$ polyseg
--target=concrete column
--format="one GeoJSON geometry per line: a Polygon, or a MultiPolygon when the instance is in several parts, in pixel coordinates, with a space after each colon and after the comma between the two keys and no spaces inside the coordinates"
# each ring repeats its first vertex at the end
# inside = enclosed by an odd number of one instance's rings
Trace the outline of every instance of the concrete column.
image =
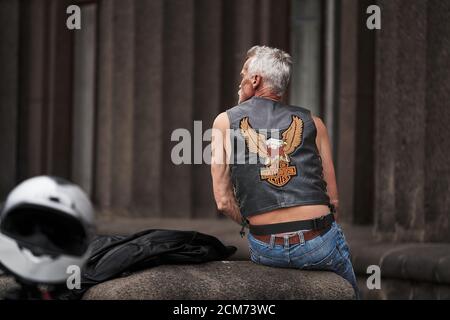
{"type": "Polygon", "coordinates": [[[112,46],[113,50],[112,95],[112,132],[111,169],[110,173],[112,177],[111,184],[111,202],[118,214],[124,214],[128,215],[132,197],[133,157],[133,130],[134,108],[134,73],[135,69],[134,56],[134,47],[135,41],[134,37],[135,19],[134,1],[131,0],[113,1],[113,42],[112,46]]]}
{"type": "Polygon", "coordinates": [[[260,12],[256,16],[254,20],[255,30],[255,42],[259,44],[278,48],[289,51],[290,33],[290,24],[291,14],[295,14],[290,10],[290,0],[258,0],[256,4],[260,12]]]}
{"type": "MultiPolygon", "coordinates": [[[[222,83],[221,70],[222,49],[223,45],[221,42],[222,26],[222,2],[218,1],[202,0],[195,0],[195,65],[199,67],[194,69],[194,93],[193,114],[194,120],[198,120],[202,121],[203,131],[211,128],[215,117],[220,113],[221,107],[221,87],[222,83]]],[[[212,186],[212,181],[210,171],[210,166],[206,164],[196,164],[193,168],[193,186],[192,190],[194,217],[214,217],[216,214],[216,205],[214,201],[212,186]]],[[[201,152],[210,142],[200,145],[204,148],[200,148],[195,152],[201,152]]]]}
{"type": "Polygon", "coordinates": [[[93,155],[94,129],[95,99],[96,77],[95,78],[96,64],[96,37],[97,31],[96,22],[97,8],[95,4],[89,4],[81,6],[82,22],[82,28],[74,33],[74,60],[73,64],[74,70],[73,101],[73,125],[72,148],[72,162],[71,171],[72,181],[80,186],[87,194],[91,195],[92,187],[93,155]]]}
{"type": "Polygon", "coordinates": [[[355,135],[357,99],[356,95],[357,91],[357,66],[356,64],[358,52],[358,2],[351,0],[341,0],[340,33],[340,50],[338,63],[340,72],[338,77],[339,87],[339,114],[337,119],[339,130],[339,134],[337,142],[338,152],[336,171],[338,187],[340,207],[340,216],[342,220],[349,223],[353,222],[354,187],[355,145],[355,135]]]}
{"type": "MultiPolygon", "coordinates": [[[[254,40],[255,44],[266,45],[282,49],[291,54],[292,54],[291,37],[291,22],[293,13],[291,9],[291,0],[259,0],[257,3],[260,12],[256,14],[254,21],[255,31],[255,38],[254,40]]],[[[283,100],[286,104],[290,102],[290,86],[289,86],[283,100]]]]}
{"type": "Polygon", "coordinates": [[[292,53],[295,58],[290,89],[290,103],[310,109],[313,114],[322,116],[322,76],[321,72],[322,58],[322,47],[321,42],[322,36],[322,6],[320,1],[310,0],[297,0],[293,1],[292,20],[291,26],[292,30],[291,37],[292,53]]]}
{"type": "MultiPolygon", "coordinates": [[[[450,121],[449,103],[450,99],[450,7],[449,1],[428,0],[427,43],[427,54],[426,107],[425,160],[425,216],[426,230],[425,241],[443,241],[450,242],[450,162],[448,158],[450,147],[450,137],[448,128],[450,121]]],[[[423,122],[417,118],[415,126],[423,126],[423,122]]]]}
{"type": "Polygon", "coordinates": [[[338,74],[337,74],[339,46],[339,21],[338,16],[340,9],[336,0],[328,0],[324,2],[324,24],[323,31],[324,35],[323,56],[323,118],[328,131],[329,136],[333,149],[333,158],[337,160],[337,120],[339,103],[338,105],[338,74]]]}
{"type": "Polygon", "coordinates": [[[20,91],[18,108],[19,112],[18,145],[18,157],[17,161],[18,171],[18,180],[22,180],[32,176],[40,175],[45,172],[45,165],[47,157],[46,148],[47,143],[45,134],[46,130],[45,124],[47,120],[48,112],[48,62],[49,56],[48,52],[49,34],[48,29],[49,11],[47,2],[29,1],[21,4],[20,9],[21,14],[20,49],[19,57],[20,61],[20,91]]]}
{"type": "Polygon", "coordinates": [[[238,101],[238,88],[240,81],[240,72],[245,61],[246,52],[254,45],[258,44],[255,38],[256,33],[255,28],[257,8],[254,0],[243,1],[235,0],[231,0],[223,2],[223,11],[224,13],[222,43],[223,43],[222,75],[225,80],[222,86],[222,106],[223,110],[227,109],[236,105],[238,101]]]}
{"type": "Polygon", "coordinates": [[[383,29],[377,33],[376,53],[377,57],[376,71],[377,75],[376,86],[376,136],[375,140],[376,182],[375,206],[376,218],[376,230],[385,234],[395,232],[396,239],[409,240],[423,240],[424,204],[425,127],[426,81],[426,59],[427,1],[413,2],[399,1],[380,1],[383,15],[383,29]]]}
{"type": "MultiPolygon", "coordinates": [[[[374,165],[374,155],[373,151],[374,139],[374,87],[375,77],[374,73],[375,53],[374,44],[376,31],[367,29],[366,25],[367,15],[366,10],[374,2],[371,0],[358,0],[357,27],[357,31],[358,55],[356,61],[357,97],[354,139],[355,143],[354,182],[353,222],[357,224],[372,224],[373,220],[374,165]]],[[[344,74],[347,70],[341,70],[344,74]]]]}
{"type": "Polygon", "coordinates": [[[94,200],[101,212],[106,212],[111,205],[111,197],[112,171],[111,167],[112,153],[112,120],[113,114],[112,110],[113,74],[113,38],[111,30],[113,30],[113,2],[109,0],[101,0],[98,5],[98,44],[97,89],[96,133],[95,156],[94,200]]]}
{"type": "Polygon", "coordinates": [[[17,165],[17,135],[18,117],[17,113],[18,105],[18,81],[19,77],[18,72],[19,64],[18,60],[19,42],[19,1],[10,0],[0,2],[0,38],[2,42],[0,49],[0,150],[2,169],[0,176],[0,202],[2,202],[8,193],[16,183],[17,165]]]}
{"type": "Polygon", "coordinates": [[[67,17],[66,8],[72,3],[68,0],[51,0],[49,6],[49,64],[48,68],[49,78],[48,96],[47,131],[46,137],[48,146],[45,172],[50,174],[67,178],[71,178],[71,149],[72,127],[72,98],[73,72],[72,68],[73,58],[73,31],[66,28],[66,21],[67,17]]]}
{"type": "Polygon", "coordinates": [[[255,42],[262,45],[262,44],[269,45],[270,40],[271,36],[270,32],[271,28],[271,13],[272,5],[271,7],[272,0],[261,0],[258,2],[259,8],[259,14],[257,20],[255,23],[255,26],[257,29],[259,24],[259,32],[255,32],[255,42]],[[264,23],[260,22],[264,21],[264,23]]]}
{"type": "Polygon", "coordinates": [[[376,90],[375,147],[375,230],[380,230],[393,232],[395,227],[395,166],[395,150],[397,141],[396,130],[394,123],[397,118],[397,109],[393,106],[396,104],[398,67],[396,56],[399,49],[398,38],[398,24],[397,13],[399,9],[399,3],[396,1],[385,1],[381,3],[383,10],[383,29],[379,31],[376,37],[376,90]]]}
{"type": "Polygon", "coordinates": [[[426,75],[427,69],[426,65],[427,57],[427,1],[418,1],[412,5],[410,1],[400,0],[401,18],[399,28],[398,38],[400,50],[397,54],[397,62],[399,66],[397,77],[398,85],[397,101],[398,115],[397,139],[398,143],[396,158],[396,208],[397,236],[403,238],[402,232],[406,230],[405,238],[423,240],[424,214],[425,154],[425,125],[419,125],[426,118],[426,75]]]}
{"type": "Polygon", "coordinates": [[[162,215],[161,204],[161,187],[164,182],[162,171],[162,152],[163,138],[162,133],[164,117],[162,93],[163,69],[163,0],[148,1],[144,0],[135,1],[135,45],[135,85],[134,89],[135,97],[133,144],[133,210],[137,211],[141,216],[147,216],[158,217],[162,215]]]}
{"type": "Polygon", "coordinates": [[[192,132],[193,128],[193,109],[194,33],[194,0],[173,0],[164,2],[164,28],[163,37],[164,41],[163,78],[163,132],[162,139],[163,149],[161,155],[162,163],[162,183],[161,187],[162,193],[163,217],[181,217],[192,216],[192,165],[176,165],[171,162],[171,149],[177,142],[170,142],[173,129],[184,128],[192,132]]]}

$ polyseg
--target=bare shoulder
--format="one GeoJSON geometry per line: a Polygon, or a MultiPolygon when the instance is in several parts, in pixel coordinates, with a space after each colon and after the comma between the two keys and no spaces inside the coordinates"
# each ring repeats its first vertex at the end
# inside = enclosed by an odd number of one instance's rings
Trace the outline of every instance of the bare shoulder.
{"type": "Polygon", "coordinates": [[[318,136],[322,136],[327,133],[327,129],[323,121],[320,117],[313,115],[312,117],[316,127],[317,133],[318,136]]]}
{"type": "Polygon", "coordinates": [[[325,125],[323,121],[320,117],[313,115],[312,118],[318,131],[320,130],[323,131],[321,130],[326,130],[326,129],[325,125]]]}
{"type": "Polygon", "coordinates": [[[213,128],[221,129],[225,129],[229,128],[229,120],[228,116],[226,112],[222,112],[216,117],[213,123],[213,128]]]}
{"type": "Polygon", "coordinates": [[[316,127],[317,132],[316,139],[316,144],[320,153],[322,154],[322,146],[325,141],[326,141],[327,137],[327,130],[325,125],[322,119],[319,117],[313,115],[312,117],[316,127]]]}

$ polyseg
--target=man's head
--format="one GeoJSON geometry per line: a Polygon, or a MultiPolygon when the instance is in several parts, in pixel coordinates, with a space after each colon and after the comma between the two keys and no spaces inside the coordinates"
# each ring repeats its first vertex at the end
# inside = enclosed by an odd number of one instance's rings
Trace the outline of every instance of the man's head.
{"type": "Polygon", "coordinates": [[[242,80],[240,85],[238,94],[240,103],[256,95],[269,95],[281,98],[287,88],[291,74],[292,60],[290,55],[282,50],[265,46],[253,46],[247,53],[246,60],[242,69],[241,74],[242,80]]]}

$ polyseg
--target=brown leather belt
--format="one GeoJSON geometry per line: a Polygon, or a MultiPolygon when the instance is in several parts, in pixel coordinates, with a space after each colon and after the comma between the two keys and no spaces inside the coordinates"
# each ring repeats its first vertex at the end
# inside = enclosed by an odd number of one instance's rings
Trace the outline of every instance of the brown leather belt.
{"type": "MultiPolygon", "coordinates": [[[[303,233],[304,241],[308,241],[313,239],[328,232],[331,227],[331,225],[327,226],[327,227],[320,230],[310,230],[302,232],[303,233]]],[[[296,244],[301,243],[301,240],[297,232],[296,234],[289,236],[289,245],[293,245],[296,244]]],[[[270,244],[271,235],[257,235],[251,234],[254,238],[264,242],[270,244]]],[[[275,238],[275,242],[273,242],[277,245],[284,245],[284,237],[282,236],[276,236],[275,238]]]]}

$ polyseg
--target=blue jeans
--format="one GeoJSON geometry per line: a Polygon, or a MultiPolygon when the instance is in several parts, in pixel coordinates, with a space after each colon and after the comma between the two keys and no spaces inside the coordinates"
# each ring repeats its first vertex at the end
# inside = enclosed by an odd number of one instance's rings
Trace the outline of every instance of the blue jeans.
{"type": "MultiPolygon", "coordinates": [[[[353,286],[357,298],[359,299],[359,292],[356,279],[350,257],[350,252],[341,228],[335,221],[328,232],[322,235],[308,241],[303,241],[299,244],[289,245],[288,236],[285,236],[285,245],[280,245],[274,244],[274,235],[271,236],[271,243],[269,244],[254,238],[250,232],[248,235],[248,239],[251,257],[251,260],[255,263],[268,266],[286,268],[296,268],[306,270],[324,270],[334,272],[348,281],[353,286]]],[[[298,231],[299,239],[303,239],[302,231],[298,231]]]]}

